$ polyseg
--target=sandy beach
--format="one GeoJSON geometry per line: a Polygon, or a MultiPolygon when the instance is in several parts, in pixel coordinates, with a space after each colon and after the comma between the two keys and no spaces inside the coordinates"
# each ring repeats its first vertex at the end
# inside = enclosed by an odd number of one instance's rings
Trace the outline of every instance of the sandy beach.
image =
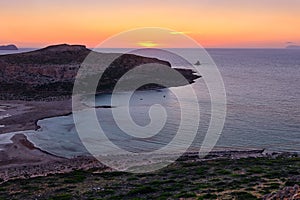
{"type": "Polygon", "coordinates": [[[10,100],[0,100],[0,116],[9,116],[2,119],[0,117],[0,124],[4,126],[0,128],[0,134],[28,130],[35,130],[38,128],[36,122],[41,119],[70,114],[72,110],[71,98],[66,100],[44,101],[32,101],[10,100]]]}

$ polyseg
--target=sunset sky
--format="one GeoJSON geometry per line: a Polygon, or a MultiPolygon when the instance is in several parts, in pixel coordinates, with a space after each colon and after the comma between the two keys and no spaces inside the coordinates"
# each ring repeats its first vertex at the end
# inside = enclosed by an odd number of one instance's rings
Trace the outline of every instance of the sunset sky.
{"type": "MultiPolygon", "coordinates": [[[[300,44],[300,0],[294,0],[213,0],[101,0],[87,0],[83,1],[75,0],[25,0],[0,0],[1,35],[0,44],[8,44],[13,43],[20,47],[42,47],[52,44],[64,43],[77,44],[83,44],[89,47],[94,47],[112,35],[135,28],[144,27],[157,27],[168,28],[176,31],[170,33],[170,37],[179,34],[187,34],[205,47],[240,47],[244,48],[277,47],[283,47],[289,44],[300,44]]],[[[159,47],[161,43],[154,41],[150,35],[148,40],[139,41],[137,37],[135,45],[154,47],[159,47]]],[[[174,44],[164,44],[164,47],[174,47],[174,44]]],[[[184,47],[184,44],[177,43],[176,47],[184,47]]]]}

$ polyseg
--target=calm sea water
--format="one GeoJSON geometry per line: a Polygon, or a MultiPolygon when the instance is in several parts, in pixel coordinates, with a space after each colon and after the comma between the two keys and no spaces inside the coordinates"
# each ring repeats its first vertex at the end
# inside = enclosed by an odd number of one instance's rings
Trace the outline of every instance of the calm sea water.
{"type": "Polygon", "coordinates": [[[212,56],[218,65],[223,77],[226,89],[228,101],[228,108],[225,126],[221,137],[218,144],[226,146],[255,147],[261,147],[273,150],[296,151],[300,152],[300,51],[286,50],[281,50],[213,50],[209,51],[212,56]]]}
{"type": "MultiPolygon", "coordinates": [[[[300,152],[300,51],[284,49],[209,49],[208,52],[218,66],[224,81],[227,97],[227,113],[225,126],[215,148],[265,148],[269,150],[284,151],[295,151],[300,152]]],[[[130,151],[141,150],[149,151],[163,147],[174,137],[180,121],[180,115],[179,106],[174,95],[167,89],[147,91],[137,91],[131,99],[130,109],[133,120],[141,126],[146,125],[150,122],[148,111],[151,105],[158,103],[165,107],[168,114],[167,123],[159,135],[151,140],[135,140],[124,135],[116,125],[111,114],[111,109],[118,109],[119,105],[115,108],[109,109],[97,109],[97,115],[101,125],[115,143],[130,151]]],[[[58,155],[70,157],[87,153],[76,132],[72,115],[45,119],[38,122],[42,128],[38,131],[28,131],[24,132],[35,144],[45,150],[58,155]]],[[[198,96],[198,102],[192,102],[187,95],[184,102],[191,107],[187,109],[193,109],[193,103],[199,104],[201,117],[197,136],[192,146],[195,148],[199,148],[206,133],[210,119],[210,97],[203,79],[199,79],[192,85],[198,96]]],[[[97,95],[96,101],[98,105],[110,105],[110,94],[97,95]]],[[[200,59],[195,49],[185,50],[186,55],[195,62],[200,59]]],[[[174,65],[181,67],[182,63],[177,63],[170,58],[166,58],[174,65]]],[[[184,94],[186,87],[180,87],[175,89],[184,94]]],[[[106,48],[107,52],[115,51],[106,48]]],[[[121,99],[123,94],[119,94],[121,99]]],[[[178,49],[174,51],[182,51],[178,49]]]]}

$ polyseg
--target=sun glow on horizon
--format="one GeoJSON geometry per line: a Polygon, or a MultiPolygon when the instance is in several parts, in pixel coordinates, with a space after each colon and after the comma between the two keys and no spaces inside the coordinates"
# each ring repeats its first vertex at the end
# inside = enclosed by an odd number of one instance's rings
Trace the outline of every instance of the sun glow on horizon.
{"type": "Polygon", "coordinates": [[[172,35],[185,35],[190,33],[192,32],[184,31],[173,31],[169,33],[172,35]]]}
{"type": "Polygon", "coordinates": [[[141,41],[143,42],[138,42],[137,45],[140,45],[138,46],[149,48],[158,46],[158,44],[152,41],[141,41]]]}

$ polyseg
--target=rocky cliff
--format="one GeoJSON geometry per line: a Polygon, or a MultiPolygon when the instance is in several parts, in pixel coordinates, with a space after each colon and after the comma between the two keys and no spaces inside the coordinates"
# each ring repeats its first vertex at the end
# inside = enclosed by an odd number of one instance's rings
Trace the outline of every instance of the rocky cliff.
{"type": "MultiPolygon", "coordinates": [[[[0,55],[0,96],[6,99],[26,97],[38,98],[40,96],[52,96],[71,95],[74,82],[77,73],[81,65],[88,55],[90,55],[91,51],[84,46],[78,45],[68,45],[65,44],[61,45],[50,46],[43,49],[25,53],[5,55],[0,55]]],[[[111,91],[121,76],[134,67],[144,64],[153,64],[153,70],[161,70],[161,65],[171,67],[171,63],[154,58],[150,58],[129,54],[123,54],[100,53],[92,52],[93,56],[97,58],[97,63],[102,63],[96,67],[91,67],[92,75],[98,75],[95,72],[103,70],[104,72],[100,82],[99,80],[98,92],[105,91],[111,91]],[[116,59],[111,63],[107,63],[112,57],[116,59]]],[[[194,81],[194,79],[199,78],[192,70],[181,69],[177,69],[190,83],[194,81]]],[[[183,83],[175,82],[172,84],[175,86],[183,85],[183,83]]]]}

